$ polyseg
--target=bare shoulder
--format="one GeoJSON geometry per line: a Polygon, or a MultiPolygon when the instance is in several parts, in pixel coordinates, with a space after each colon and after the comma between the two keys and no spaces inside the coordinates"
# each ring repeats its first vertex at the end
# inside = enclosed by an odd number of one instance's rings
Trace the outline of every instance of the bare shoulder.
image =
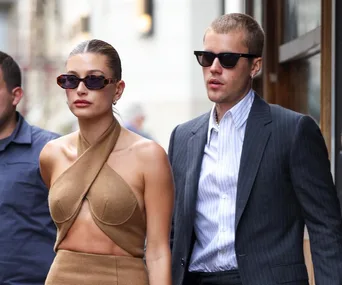
{"type": "Polygon", "coordinates": [[[167,156],[166,152],[163,147],[154,141],[142,138],[143,139],[141,139],[135,143],[133,147],[135,152],[139,159],[143,161],[144,162],[153,162],[157,163],[159,161],[163,161],[167,160],[167,156]]]}
{"type": "Polygon", "coordinates": [[[66,157],[76,156],[78,154],[71,150],[76,148],[77,136],[74,132],[70,134],[66,135],[50,141],[45,145],[40,154],[39,160],[40,168],[40,172],[43,180],[47,187],[50,187],[52,178],[55,174],[56,166],[59,162],[64,163],[66,157]]]}
{"type": "Polygon", "coordinates": [[[46,143],[42,150],[41,150],[39,159],[42,167],[54,157],[58,155],[59,146],[64,137],[63,136],[56,139],[50,141],[46,143]]]}
{"type": "Polygon", "coordinates": [[[76,132],[75,132],[58,138],[50,141],[45,145],[40,154],[40,160],[41,162],[53,160],[56,158],[60,157],[61,154],[65,153],[68,149],[72,149],[72,148],[74,144],[76,148],[75,141],[76,132]]]}
{"type": "Polygon", "coordinates": [[[165,152],[164,148],[154,141],[141,136],[130,131],[122,127],[122,132],[121,141],[117,144],[119,149],[124,149],[129,150],[129,152],[133,154],[136,159],[143,162],[147,162],[152,160],[156,160],[160,159],[167,158],[166,152],[165,152]]]}

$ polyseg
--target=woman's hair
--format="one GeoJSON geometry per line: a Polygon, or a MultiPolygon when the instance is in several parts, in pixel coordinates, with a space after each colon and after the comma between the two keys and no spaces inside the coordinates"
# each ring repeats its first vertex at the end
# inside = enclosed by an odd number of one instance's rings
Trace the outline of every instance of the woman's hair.
{"type": "Polygon", "coordinates": [[[121,80],[122,74],[121,60],[118,53],[114,47],[108,43],[104,41],[96,39],[86,41],[82,42],[73,49],[69,56],[69,57],[73,56],[77,54],[88,53],[92,53],[104,55],[107,57],[107,65],[111,70],[113,74],[114,79],[118,81],[121,80]]]}
{"type": "Polygon", "coordinates": [[[238,13],[232,13],[230,14],[226,14],[219,17],[212,22],[210,26],[207,30],[205,34],[209,31],[213,31],[219,34],[226,34],[232,32],[239,31],[243,31],[245,34],[245,44],[248,49],[248,53],[255,54],[261,57],[264,43],[264,32],[256,20],[250,16],[246,14],[238,13]]]}

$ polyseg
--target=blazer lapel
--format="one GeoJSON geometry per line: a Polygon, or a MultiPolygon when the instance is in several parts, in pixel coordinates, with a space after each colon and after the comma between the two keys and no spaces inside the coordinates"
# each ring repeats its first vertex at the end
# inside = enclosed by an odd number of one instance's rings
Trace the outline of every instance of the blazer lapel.
{"type": "Polygon", "coordinates": [[[247,203],[261,160],[263,153],[271,132],[271,117],[269,105],[257,95],[255,95],[255,99],[252,106],[247,122],[244,140],[241,157],[238,180],[237,191],[236,206],[235,229],[237,229],[237,227],[247,203]]]}
{"type": "Polygon", "coordinates": [[[204,151],[205,146],[207,138],[208,127],[210,112],[199,118],[192,130],[192,134],[188,141],[187,146],[187,158],[186,175],[184,197],[184,217],[188,220],[186,224],[192,227],[194,222],[197,197],[198,189],[198,185],[204,151]]]}

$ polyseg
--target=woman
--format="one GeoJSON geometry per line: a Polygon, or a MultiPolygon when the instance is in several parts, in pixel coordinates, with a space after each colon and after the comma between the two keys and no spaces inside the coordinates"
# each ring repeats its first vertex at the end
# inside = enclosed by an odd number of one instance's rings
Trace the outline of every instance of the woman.
{"type": "Polygon", "coordinates": [[[126,84],[121,79],[121,64],[119,56],[115,49],[107,43],[99,40],[91,40],[79,44],[71,53],[66,63],[67,73],[57,77],[57,84],[66,90],[67,102],[70,110],[78,118],[79,130],[48,143],[41,152],[40,159],[42,177],[49,188],[49,203],[51,215],[58,229],[55,247],[56,256],[48,275],[45,284],[122,285],[130,284],[135,285],[171,285],[171,267],[169,243],[169,236],[173,202],[174,185],[167,156],[162,148],[156,143],[131,132],[121,126],[113,115],[112,108],[121,97],[126,84]],[[146,242],[146,271],[143,259],[145,238],[146,242]]]}

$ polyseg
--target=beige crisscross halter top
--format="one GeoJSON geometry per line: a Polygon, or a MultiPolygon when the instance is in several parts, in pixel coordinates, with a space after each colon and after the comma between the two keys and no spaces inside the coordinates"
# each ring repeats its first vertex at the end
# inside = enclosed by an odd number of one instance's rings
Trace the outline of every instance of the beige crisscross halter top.
{"type": "Polygon", "coordinates": [[[107,164],[107,160],[113,149],[119,136],[121,127],[119,123],[115,120],[111,125],[93,145],[89,145],[80,132],[78,139],[78,159],[64,172],[60,175],[50,189],[49,194],[49,204],[51,216],[57,227],[57,237],[54,249],[57,251],[59,245],[66,235],[78,215],[84,199],[88,200],[92,217],[99,228],[119,246],[135,257],[142,257],[144,253],[144,244],[146,232],[146,224],[134,193],[125,181],[107,164]]]}

